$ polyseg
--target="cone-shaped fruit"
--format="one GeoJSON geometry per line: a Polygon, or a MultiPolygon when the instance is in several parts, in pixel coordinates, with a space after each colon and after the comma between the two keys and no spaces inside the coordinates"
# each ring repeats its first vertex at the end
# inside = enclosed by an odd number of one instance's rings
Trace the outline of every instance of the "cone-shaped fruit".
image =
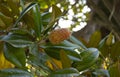
{"type": "Polygon", "coordinates": [[[67,39],[70,37],[71,33],[69,30],[70,29],[65,28],[62,28],[54,30],[49,34],[49,39],[52,44],[58,44],[67,39]]]}

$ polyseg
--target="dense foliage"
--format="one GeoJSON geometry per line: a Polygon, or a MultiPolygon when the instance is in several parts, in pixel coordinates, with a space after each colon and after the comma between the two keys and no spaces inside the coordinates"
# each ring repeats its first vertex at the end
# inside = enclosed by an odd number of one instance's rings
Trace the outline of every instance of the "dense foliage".
{"type": "MultiPolygon", "coordinates": [[[[0,64],[1,62],[0,69],[0,77],[97,77],[101,76],[112,77],[119,77],[120,75],[120,70],[119,68],[120,64],[119,60],[120,50],[120,42],[115,40],[115,38],[112,32],[107,36],[105,38],[101,38],[101,34],[98,30],[94,33],[93,33],[89,40],[89,42],[84,41],[84,39],[77,39],[73,36],[65,29],[59,30],[63,33],[62,35],[59,31],[54,33],[51,38],[56,37],[53,39],[49,40],[50,38],[50,34],[58,28],[58,23],[59,19],[65,15],[65,14],[60,8],[55,5],[57,1],[52,0],[47,2],[46,0],[40,0],[33,2],[29,0],[23,1],[25,0],[1,0],[0,3],[0,64]],[[57,39],[60,41],[56,43],[57,40],[53,43],[50,41],[53,40],[57,39]],[[50,7],[52,8],[52,12],[48,12],[50,7]],[[58,37],[57,35],[58,32],[58,37]]],[[[65,2],[61,0],[60,1],[58,0],[58,4],[59,3],[65,2]]]]}

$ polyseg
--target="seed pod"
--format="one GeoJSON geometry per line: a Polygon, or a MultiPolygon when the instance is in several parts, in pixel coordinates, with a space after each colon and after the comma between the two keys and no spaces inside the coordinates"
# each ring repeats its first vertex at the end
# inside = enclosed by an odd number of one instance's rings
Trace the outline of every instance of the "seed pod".
{"type": "Polygon", "coordinates": [[[52,44],[58,44],[63,41],[69,38],[71,33],[69,30],[70,29],[64,28],[60,28],[62,29],[57,29],[52,31],[49,35],[49,39],[52,44]]]}

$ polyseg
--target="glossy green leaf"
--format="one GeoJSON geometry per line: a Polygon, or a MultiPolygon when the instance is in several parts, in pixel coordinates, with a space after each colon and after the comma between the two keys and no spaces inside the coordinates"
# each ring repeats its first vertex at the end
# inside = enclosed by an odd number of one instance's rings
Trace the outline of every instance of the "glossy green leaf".
{"type": "Polygon", "coordinates": [[[71,66],[71,61],[67,55],[65,51],[61,50],[60,53],[60,58],[62,63],[62,67],[65,68],[70,68],[71,66]]]}
{"type": "Polygon", "coordinates": [[[75,38],[75,37],[71,35],[70,37],[70,41],[71,41],[76,44],[78,44],[81,48],[86,49],[85,45],[81,44],[83,43],[81,42],[75,38]]]}
{"type": "Polygon", "coordinates": [[[27,71],[20,69],[2,69],[4,70],[0,70],[0,77],[34,77],[32,74],[27,71]]]}
{"type": "Polygon", "coordinates": [[[30,37],[26,35],[22,35],[14,34],[9,34],[5,36],[2,40],[9,43],[10,44],[15,47],[22,47],[23,48],[28,46],[34,43],[32,42],[30,37]]]}
{"type": "Polygon", "coordinates": [[[60,51],[63,50],[67,53],[69,58],[74,61],[80,61],[80,57],[78,53],[71,48],[73,47],[69,47],[57,46],[46,46],[45,51],[48,55],[56,59],[60,60],[60,51]]]}
{"type": "Polygon", "coordinates": [[[73,50],[81,47],[77,45],[70,42],[66,40],[65,40],[60,44],[62,45],[54,45],[50,44],[45,46],[41,46],[41,47],[46,48],[51,47],[55,48],[59,48],[69,50],[73,50]]]}
{"type": "Polygon", "coordinates": [[[12,32],[13,34],[22,35],[26,35],[24,36],[28,35],[27,36],[32,38],[33,37],[32,32],[31,34],[28,30],[20,28],[14,28],[9,31],[12,32]]]}
{"type": "Polygon", "coordinates": [[[74,63],[73,67],[74,66],[75,67],[80,71],[81,71],[85,70],[89,68],[95,63],[98,58],[99,54],[99,51],[95,48],[88,48],[88,49],[82,52],[81,51],[80,57],[81,55],[81,61],[74,63]]]}
{"type": "Polygon", "coordinates": [[[43,27],[42,22],[42,18],[40,13],[40,9],[38,5],[37,4],[34,8],[33,6],[33,16],[35,24],[34,28],[36,33],[34,33],[38,36],[36,37],[40,37],[42,30],[43,27]]]}
{"type": "Polygon", "coordinates": [[[41,14],[42,18],[42,22],[44,26],[47,26],[50,21],[51,15],[51,13],[47,12],[41,14]]]}
{"type": "Polygon", "coordinates": [[[111,77],[120,77],[120,62],[117,62],[111,66],[109,70],[110,76],[111,77]]]}
{"type": "Polygon", "coordinates": [[[98,49],[102,48],[103,46],[104,44],[105,46],[106,39],[109,37],[107,36],[105,37],[100,41],[98,45],[98,49]]]}
{"type": "Polygon", "coordinates": [[[103,76],[110,77],[108,70],[102,69],[94,69],[96,70],[92,73],[95,75],[98,76],[103,76]]]}
{"type": "Polygon", "coordinates": [[[69,49],[74,48],[75,49],[76,48],[80,48],[80,46],[76,44],[71,43],[70,41],[65,40],[61,43],[65,46],[72,47],[69,49]]]}
{"type": "Polygon", "coordinates": [[[39,51],[40,53],[39,48],[37,43],[33,43],[30,47],[29,45],[29,51],[32,55],[37,56],[39,56],[39,51]]]}
{"type": "Polygon", "coordinates": [[[36,67],[39,67],[47,71],[52,71],[47,67],[46,62],[48,60],[48,56],[45,54],[40,54],[39,52],[38,56],[31,54],[29,54],[28,61],[28,63],[36,67]]]}
{"type": "Polygon", "coordinates": [[[5,43],[4,46],[4,54],[7,60],[8,60],[14,64],[19,67],[25,67],[26,60],[25,49],[23,48],[16,48],[7,43],[5,43]]]}
{"type": "Polygon", "coordinates": [[[30,46],[29,47],[29,51],[30,53],[28,59],[28,63],[33,64],[31,65],[36,66],[48,71],[50,71],[50,69],[46,66],[46,62],[48,59],[48,55],[46,55],[46,54],[41,52],[39,49],[39,47],[37,43],[35,43],[30,46]]]}
{"type": "Polygon", "coordinates": [[[15,21],[14,27],[16,27],[18,23],[25,14],[30,10],[37,5],[36,3],[32,3],[28,5],[21,13],[19,17],[16,22],[15,21]]]}
{"type": "Polygon", "coordinates": [[[98,48],[102,54],[102,55],[106,57],[107,56],[108,56],[110,49],[108,45],[106,45],[106,41],[108,37],[107,35],[106,37],[105,37],[99,42],[98,47],[98,48]]]}
{"type": "Polygon", "coordinates": [[[78,76],[79,75],[79,71],[77,69],[73,68],[67,68],[59,70],[58,70],[50,74],[48,77],[69,77],[78,76]]]}
{"type": "Polygon", "coordinates": [[[90,38],[89,43],[89,47],[97,47],[101,39],[101,33],[98,31],[97,31],[93,33],[90,38]]]}
{"type": "Polygon", "coordinates": [[[48,47],[50,48],[46,48],[45,51],[49,56],[54,58],[60,60],[60,49],[58,48],[54,48],[48,47]]]}

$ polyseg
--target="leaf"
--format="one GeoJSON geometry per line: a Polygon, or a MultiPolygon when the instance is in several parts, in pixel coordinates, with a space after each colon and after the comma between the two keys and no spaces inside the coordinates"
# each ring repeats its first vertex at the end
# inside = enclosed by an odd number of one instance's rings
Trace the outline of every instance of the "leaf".
{"type": "Polygon", "coordinates": [[[97,76],[105,76],[110,77],[108,70],[102,69],[95,69],[95,72],[92,73],[95,74],[97,76]]]}
{"type": "Polygon", "coordinates": [[[15,34],[22,34],[20,35],[25,34],[29,34],[28,30],[19,28],[14,28],[9,31],[15,34]]]}
{"type": "Polygon", "coordinates": [[[34,5],[38,5],[36,3],[32,3],[28,5],[21,13],[19,17],[16,22],[15,21],[14,27],[16,27],[18,23],[21,19],[28,11],[34,7],[36,6],[34,5]]]}
{"type": "Polygon", "coordinates": [[[33,55],[38,57],[40,53],[38,52],[41,52],[37,49],[39,49],[39,47],[37,43],[33,43],[33,44],[29,46],[29,52],[33,55]]]}
{"type": "Polygon", "coordinates": [[[70,68],[71,66],[71,61],[67,55],[65,51],[61,50],[60,53],[60,58],[62,63],[62,67],[65,68],[70,68]]]}
{"type": "Polygon", "coordinates": [[[105,45],[106,39],[109,37],[107,36],[105,37],[100,41],[98,45],[98,49],[100,49],[105,45]]]}
{"type": "Polygon", "coordinates": [[[54,63],[49,60],[48,61],[47,59],[46,64],[51,70],[54,70],[54,68],[53,64],[57,67],[55,63],[54,61],[54,63]]]}
{"type": "Polygon", "coordinates": [[[44,49],[45,51],[49,56],[58,60],[60,60],[60,49],[58,48],[48,48],[44,49]]]}
{"type": "Polygon", "coordinates": [[[28,63],[36,67],[39,67],[45,70],[50,71],[46,65],[46,61],[48,60],[48,55],[47,55],[41,51],[40,52],[39,47],[37,43],[35,43],[30,46],[29,47],[29,52],[28,63]]]}
{"type": "Polygon", "coordinates": [[[37,37],[40,37],[42,30],[43,27],[42,22],[42,18],[40,13],[40,9],[38,5],[37,4],[34,8],[33,6],[33,16],[35,24],[34,28],[36,33],[37,37]]]}
{"type": "Polygon", "coordinates": [[[98,31],[97,31],[93,33],[90,38],[89,43],[89,47],[97,47],[101,39],[101,33],[98,31]]]}
{"type": "Polygon", "coordinates": [[[111,46],[110,51],[110,57],[115,60],[115,59],[119,58],[120,54],[120,42],[118,42],[120,41],[116,42],[111,46]]]}
{"type": "Polygon", "coordinates": [[[88,47],[88,43],[87,40],[83,39],[85,38],[79,37],[78,40],[80,40],[83,45],[87,47],[88,47]]]}
{"type": "Polygon", "coordinates": [[[50,21],[51,15],[51,13],[47,12],[41,14],[42,18],[42,22],[44,26],[47,26],[50,21]]]}
{"type": "Polygon", "coordinates": [[[5,28],[6,27],[5,23],[1,20],[1,17],[0,19],[0,28],[1,30],[5,28]]]}
{"type": "Polygon", "coordinates": [[[21,69],[17,69],[15,68],[13,69],[6,69],[0,70],[0,77],[34,77],[32,74],[27,71],[21,69]]]}
{"type": "Polygon", "coordinates": [[[53,58],[50,58],[52,59],[48,59],[46,62],[46,64],[53,72],[55,70],[62,69],[62,64],[60,60],[57,60],[53,58]]]}
{"type": "Polygon", "coordinates": [[[58,60],[60,60],[60,51],[63,50],[67,53],[69,58],[74,61],[80,61],[80,57],[78,53],[72,49],[72,47],[58,46],[45,46],[44,49],[45,47],[45,52],[50,56],[58,60]]]}
{"type": "Polygon", "coordinates": [[[18,7],[19,9],[18,3],[19,5],[19,1],[15,0],[7,0],[7,3],[12,12],[13,17],[15,15],[19,15],[19,10],[18,7]]]}
{"type": "Polygon", "coordinates": [[[54,63],[53,66],[55,63],[55,67],[56,65],[58,69],[62,69],[62,67],[63,69],[62,64],[60,60],[53,59],[52,57],[52,63],[54,63]]]}
{"type": "Polygon", "coordinates": [[[13,34],[9,34],[5,36],[4,37],[2,40],[10,44],[15,47],[18,47],[23,48],[28,46],[32,44],[33,44],[33,43],[29,37],[24,35],[13,34]]]}
{"type": "Polygon", "coordinates": [[[12,26],[11,25],[13,21],[14,20],[10,17],[6,16],[2,13],[0,11],[0,18],[4,23],[6,27],[12,26]]]}
{"type": "Polygon", "coordinates": [[[7,43],[5,43],[4,46],[4,54],[6,59],[11,62],[15,65],[19,67],[25,67],[26,61],[25,49],[21,48],[16,48],[7,43]]]}
{"type": "Polygon", "coordinates": [[[110,47],[107,45],[105,44],[99,49],[103,56],[105,57],[109,56],[111,48],[110,50],[110,47]]]}
{"type": "Polygon", "coordinates": [[[34,24],[35,26],[34,22],[33,15],[29,14],[31,13],[26,13],[22,18],[23,22],[27,25],[28,29],[31,29],[31,27],[33,31],[34,28],[34,24]]]}
{"type": "Polygon", "coordinates": [[[62,13],[60,7],[59,9],[56,5],[52,5],[52,15],[51,22],[53,22],[57,19],[56,18],[60,17],[62,13]]]}
{"type": "Polygon", "coordinates": [[[83,42],[81,42],[75,38],[75,37],[71,35],[70,37],[70,41],[71,41],[76,44],[80,46],[81,48],[86,49],[86,47],[81,43],[83,42]]]}
{"type": "Polygon", "coordinates": [[[6,5],[1,3],[0,8],[0,12],[4,14],[6,16],[12,17],[12,13],[6,5]]]}
{"type": "Polygon", "coordinates": [[[82,60],[78,62],[74,63],[73,67],[74,66],[75,67],[80,71],[86,70],[87,69],[91,67],[89,66],[92,66],[96,61],[97,60],[99,55],[99,51],[95,48],[88,48],[88,49],[82,52],[81,53],[80,55],[82,60]]]}
{"type": "Polygon", "coordinates": [[[3,49],[2,52],[0,48],[0,61],[1,65],[0,63],[0,69],[13,68],[14,66],[12,63],[5,59],[3,52],[3,49]]]}
{"type": "Polygon", "coordinates": [[[109,70],[110,76],[111,77],[120,77],[120,62],[117,62],[115,63],[111,66],[109,70]]]}
{"type": "MultiPolygon", "coordinates": [[[[67,43],[65,42],[61,44],[63,44],[63,46],[61,45],[56,46],[54,45],[42,46],[40,47],[46,48],[50,48],[48,47],[52,48],[50,47],[55,48],[59,48],[67,50],[73,50],[79,48],[74,46],[78,46],[76,45],[71,43],[67,43]],[[65,43],[68,44],[69,44],[69,45],[65,45],[65,43]],[[71,44],[72,45],[70,45],[70,44],[71,44]]],[[[1,36],[1,38],[2,38],[2,37],[1,36]]]]}
{"type": "Polygon", "coordinates": [[[54,24],[59,18],[62,14],[61,9],[54,5],[52,5],[52,13],[50,21],[44,32],[45,35],[51,28],[52,28],[54,24]]]}
{"type": "Polygon", "coordinates": [[[61,43],[64,45],[69,47],[70,49],[73,48],[73,49],[80,48],[80,46],[76,44],[71,43],[70,41],[65,40],[61,43]]]}
{"type": "Polygon", "coordinates": [[[73,68],[67,68],[59,70],[58,70],[52,73],[49,73],[51,74],[47,77],[67,77],[78,76],[79,75],[79,71],[77,69],[73,68]]]}
{"type": "Polygon", "coordinates": [[[108,36],[108,38],[106,40],[106,45],[110,46],[111,45],[114,43],[115,39],[114,38],[114,34],[113,36],[111,32],[108,36]]]}
{"type": "Polygon", "coordinates": [[[36,67],[41,68],[48,71],[52,71],[47,67],[46,63],[47,59],[48,56],[44,54],[39,54],[39,57],[32,54],[29,54],[28,61],[28,63],[36,67]]]}
{"type": "Polygon", "coordinates": [[[110,48],[107,44],[106,46],[106,41],[108,37],[107,35],[106,37],[101,40],[98,46],[98,48],[102,54],[102,55],[106,57],[106,55],[107,57],[110,51],[110,48]]]}
{"type": "Polygon", "coordinates": [[[101,42],[101,44],[99,44],[99,49],[103,55],[104,57],[105,55],[105,57],[110,55],[111,58],[115,60],[115,59],[119,57],[120,53],[119,54],[120,46],[119,48],[120,43],[119,42],[115,42],[114,36],[110,33],[109,35],[104,38],[101,42]]]}
{"type": "MultiPolygon", "coordinates": [[[[0,41],[0,52],[3,51],[3,42],[0,41]]],[[[0,39],[1,41],[1,37],[0,35],[0,39]]]]}

